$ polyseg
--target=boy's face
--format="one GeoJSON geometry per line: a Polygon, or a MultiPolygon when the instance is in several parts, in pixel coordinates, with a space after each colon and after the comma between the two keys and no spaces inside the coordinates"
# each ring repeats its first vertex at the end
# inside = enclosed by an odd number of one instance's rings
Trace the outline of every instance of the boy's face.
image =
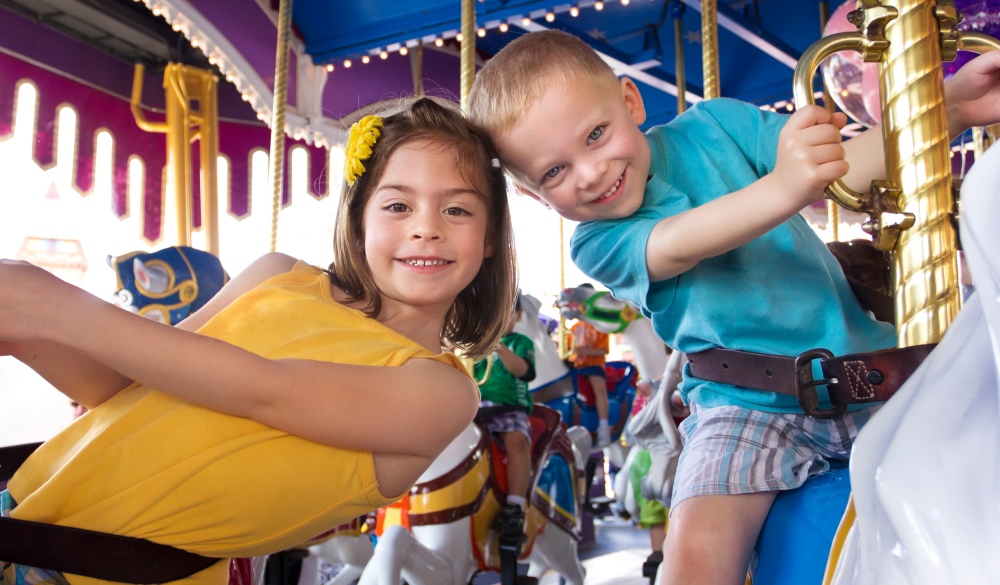
{"type": "Polygon", "coordinates": [[[511,130],[495,139],[505,165],[523,192],[551,207],[566,219],[586,221],[627,217],[641,206],[650,165],[650,148],[638,126],[646,119],[641,97],[634,83],[624,78],[617,84],[606,83],[587,77],[553,84],[534,102],[511,130]]]}

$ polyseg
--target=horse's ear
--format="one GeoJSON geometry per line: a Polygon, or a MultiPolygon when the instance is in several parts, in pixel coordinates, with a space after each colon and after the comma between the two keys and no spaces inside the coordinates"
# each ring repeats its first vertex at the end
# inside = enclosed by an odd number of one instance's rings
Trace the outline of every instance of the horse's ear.
{"type": "Polygon", "coordinates": [[[146,293],[161,294],[167,291],[169,284],[169,277],[163,272],[162,268],[153,266],[147,267],[139,258],[135,258],[133,262],[133,272],[136,282],[139,287],[141,293],[146,293]]]}

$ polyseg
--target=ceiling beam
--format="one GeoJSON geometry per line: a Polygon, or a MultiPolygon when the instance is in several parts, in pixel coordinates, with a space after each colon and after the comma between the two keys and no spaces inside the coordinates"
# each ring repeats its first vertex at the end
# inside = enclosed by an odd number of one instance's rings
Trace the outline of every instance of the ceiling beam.
{"type": "MultiPolygon", "coordinates": [[[[718,3],[718,14],[717,19],[718,25],[785,65],[792,69],[796,67],[800,54],[766,31],[747,22],[729,7],[718,3]]],[[[701,0],[682,0],[684,4],[701,13],[702,8],[701,0]]]]}

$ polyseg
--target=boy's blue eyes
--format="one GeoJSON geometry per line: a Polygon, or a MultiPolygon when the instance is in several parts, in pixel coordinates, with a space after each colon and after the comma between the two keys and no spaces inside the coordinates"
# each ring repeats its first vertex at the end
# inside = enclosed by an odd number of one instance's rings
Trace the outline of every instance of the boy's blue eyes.
{"type": "MultiPolygon", "coordinates": [[[[592,143],[597,141],[603,136],[606,125],[595,127],[588,136],[588,143],[592,143]]],[[[547,171],[543,177],[543,181],[554,178],[561,172],[564,167],[562,166],[557,166],[547,171]]]]}
{"type": "MultiPolygon", "coordinates": [[[[604,134],[604,129],[608,126],[607,124],[594,128],[587,136],[587,143],[598,142],[604,134]]],[[[547,171],[542,178],[542,183],[550,179],[554,179],[563,170],[564,166],[560,166],[556,167],[553,167],[547,171]]]]}

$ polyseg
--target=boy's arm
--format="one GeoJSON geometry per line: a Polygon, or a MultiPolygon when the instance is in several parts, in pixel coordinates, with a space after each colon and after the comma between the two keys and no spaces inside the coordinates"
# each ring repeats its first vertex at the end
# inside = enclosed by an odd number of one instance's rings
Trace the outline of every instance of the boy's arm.
{"type": "Polygon", "coordinates": [[[414,359],[399,367],[356,366],[305,360],[269,360],[224,342],[174,327],[167,327],[122,310],[25,263],[0,261],[0,338],[12,342],[41,340],[69,347],[125,377],[142,382],[158,390],[225,413],[248,418],[319,443],[380,453],[434,457],[471,421],[479,404],[472,380],[454,368],[428,359],[414,359]],[[357,433],[356,413],[377,409],[385,427],[413,429],[407,433],[357,433]]]}
{"type": "Polygon", "coordinates": [[[744,188],[679,214],[660,220],[653,229],[647,241],[646,256],[650,282],[665,280],[687,271],[704,259],[720,255],[752,241],[788,219],[813,202],[822,200],[826,185],[848,172],[839,131],[846,121],[842,114],[831,114],[816,105],[799,110],[791,116],[779,135],[777,161],[772,172],[744,188]]]}
{"type": "MultiPolygon", "coordinates": [[[[989,51],[963,66],[944,86],[944,97],[949,139],[954,139],[971,127],[988,125],[1000,121],[1000,51],[989,51]]],[[[882,129],[879,124],[845,142],[846,159],[851,168],[844,177],[845,184],[855,191],[868,192],[872,180],[885,178],[885,153],[882,129]]]]}
{"type": "Polygon", "coordinates": [[[523,378],[528,372],[530,368],[529,361],[512,351],[506,345],[499,344],[497,348],[497,354],[504,367],[514,376],[518,378],[523,378]]]}

